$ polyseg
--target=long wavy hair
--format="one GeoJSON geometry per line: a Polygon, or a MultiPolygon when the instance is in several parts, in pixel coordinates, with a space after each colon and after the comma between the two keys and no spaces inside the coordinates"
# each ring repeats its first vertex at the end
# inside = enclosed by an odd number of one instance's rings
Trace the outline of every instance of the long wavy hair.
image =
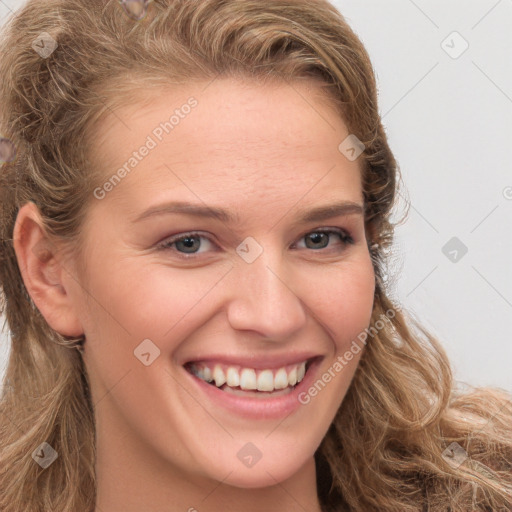
{"type": "Polygon", "coordinates": [[[398,166],[390,149],[378,111],[375,75],[366,49],[338,11],[325,0],[159,0],[123,3],[116,0],[31,0],[12,16],[2,32],[0,64],[0,133],[5,147],[16,148],[16,158],[6,158],[0,169],[0,267],[1,307],[9,327],[11,350],[0,405],[0,509],[4,512],[93,512],[95,504],[95,422],[86,369],[75,341],[53,331],[35,306],[23,283],[12,242],[13,229],[19,207],[31,200],[39,208],[48,236],[65,244],[79,256],[84,211],[93,200],[93,190],[105,179],[96,175],[89,160],[94,125],[105,112],[128,102],[142,102],[147,89],[223,76],[292,82],[314,78],[324,89],[347,126],[366,146],[360,160],[366,214],[365,223],[376,279],[372,324],[392,309],[393,315],[381,328],[372,330],[349,390],[315,456],[319,498],[324,511],[381,511],[512,511],[512,396],[495,388],[456,390],[446,352],[415,316],[392,302],[387,277],[395,224],[390,220],[401,182],[398,166]],[[44,470],[30,456],[45,441],[58,452],[58,458],[44,470]]]}

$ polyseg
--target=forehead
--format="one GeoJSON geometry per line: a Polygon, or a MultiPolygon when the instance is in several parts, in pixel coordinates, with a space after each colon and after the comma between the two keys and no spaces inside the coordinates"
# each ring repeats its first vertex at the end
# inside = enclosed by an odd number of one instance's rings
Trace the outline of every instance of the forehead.
{"type": "Polygon", "coordinates": [[[336,149],[339,137],[348,132],[332,101],[316,80],[286,83],[273,81],[268,83],[229,78],[219,78],[209,82],[198,82],[155,89],[136,90],[117,108],[108,112],[94,128],[95,147],[108,150],[110,140],[114,139],[124,145],[137,142],[141,135],[150,134],[174,117],[171,136],[165,138],[167,142],[175,141],[198,148],[208,143],[208,147],[215,150],[234,141],[243,141],[246,145],[233,148],[237,154],[249,147],[264,145],[266,149],[285,144],[283,149],[290,148],[299,149],[332,143],[336,149]],[[195,107],[189,106],[194,101],[195,107]]]}
{"type": "Polygon", "coordinates": [[[361,195],[359,162],[346,160],[338,148],[349,132],[338,112],[315,82],[261,84],[231,79],[217,79],[212,82],[176,86],[152,91],[137,101],[135,98],[101,120],[94,134],[94,155],[97,167],[106,179],[124,165],[129,174],[112,193],[112,197],[121,195],[121,190],[131,196],[132,204],[137,205],[150,190],[155,196],[173,189],[188,189],[187,194],[195,190],[211,198],[215,197],[226,199],[229,192],[262,197],[274,197],[277,202],[289,195],[303,194],[308,188],[328,191],[338,198],[342,191],[344,199],[357,200],[361,195]],[[142,159],[133,162],[133,170],[126,164],[143,145],[152,147],[142,159]]]}

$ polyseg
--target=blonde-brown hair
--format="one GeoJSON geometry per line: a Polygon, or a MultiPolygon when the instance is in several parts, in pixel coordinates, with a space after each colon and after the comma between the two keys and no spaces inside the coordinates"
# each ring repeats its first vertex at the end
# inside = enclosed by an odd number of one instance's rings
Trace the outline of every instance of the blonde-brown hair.
{"type": "Polygon", "coordinates": [[[89,392],[87,374],[79,351],[65,346],[69,340],[52,330],[34,305],[24,285],[12,245],[13,229],[19,208],[29,200],[37,204],[49,236],[64,243],[80,258],[80,224],[101,178],[91,169],[89,149],[95,122],[107,111],[124,102],[142,101],[148,88],[225,76],[293,81],[313,78],[322,84],[347,126],[366,146],[360,160],[366,212],[365,224],[377,282],[371,326],[390,310],[395,315],[367,339],[367,346],[346,396],[316,455],[319,500],[326,511],[510,511],[512,500],[512,397],[500,389],[478,389],[463,393],[456,392],[447,357],[439,342],[413,316],[392,303],[385,291],[386,255],[394,237],[390,214],[395,202],[400,175],[378,114],[375,76],[366,50],[337,10],[325,0],[154,0],[140,21],[129,17],[117,0],[30,0],[9,22],[3,32],[0,66],[0,135],[15,143],[17,157],[0,168],[0,282],[3,308],[11,334],[12,345],[0,407],[0,508],[3,512],[36,511],[94,511],[95,496],[95,448],[94,409],[89,392]],[[32,460],[31,453],[45,440],[60,454],[53,464],[44,470],[32,460]],[[51,54],[42,57],[31,44],[45,32],[58,44],[51,54]],[[467,457],[461,464],[451,463],[442,453],[454,443],[465,450],[467,457]]]}

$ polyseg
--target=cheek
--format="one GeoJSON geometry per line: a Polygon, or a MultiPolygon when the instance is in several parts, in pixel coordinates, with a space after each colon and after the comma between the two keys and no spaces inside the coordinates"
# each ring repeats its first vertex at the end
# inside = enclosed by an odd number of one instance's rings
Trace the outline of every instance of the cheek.
{"type": "MultiPolygon", "coordinates": [[[[186,320],[188,324],[201,311],[210,313],[215,306],[216,292],[223,288],[223,279],[228,287],[233,278],[229,276],[232,265],[228,263],[196,268],[183,269],[143,264],[135,259],[110,268],[104,265],[99,267],[102,271],[96,274],[89,284],[91,295],[89,304],[94,310],[94,325],[98,325],[98,320],[103,324],[110,324],[114,330],[121,329],[127,334],[161,337],[186,320]]],[[[370,321],[374,295],[374,273],[370,258],[363,254],[359,259],[340,263],[335,267],[321,266],[297,269],[289,275],[290,287],[307,308],[333,334],[344,332],[346,336],[354,334],[353,328],[365,328],[370,321]]]]}
{"type": "MultiPolygon", "coordinates": [[[[117,266],[108,268],[103,265],[101,275],[99,273],[90,281],[91,299],[88,306],[91,312],[88,322],[90,334],[96,338],[116,337],[120,339],[124,345],[133,350],[142,340],[147,338],[152,340],[163,349],[170,339],[180,339],[187,335],[191,329],[206,318],[219,304],[215,302],[215,287],[221,284],[224,277],[228,277],[232,264],[221,264],[209,267],[182,269],[142,261],[142,259],[125,260],[117,266]]],[[[117,344],[112,346],[123,348],[117,344]]]]}
{"type": "Polygon", "coordinates": [[[331,269],[327,272],[320,269],[316,272],[310,273],[308,281],[308,292],[303,295],[309,298],[306,302],[312,310],[317,321],[325,328],[335,344],[336,351],[344,351],[347,345],[361,333],[370,323],[373,309],[375,286],[375,277],[373,267],[369,257],[355,262],[349,262],[342,264],[336,269],[331,269]]]}
{"type": "Polygon", "coordinates": [[[121,312],[131,324],[134,331],[148,337],[152,336],[168,345],[170,340],[181,340],[216,312],[217,309],[223,306],[222,299],[218,298],[222,295],[223,286],[230,286],[229,274],[233,266],[228,263],[220,263],[215,265],[196,268],[183,269],[147,264],[147,270],[129,292],[134,295],[129,307],[129,313],[121,312]]]}
{"type": "Polygon", "coordinates": [[[314,298],[314,314],[316,322],[325,330],[332,345],[332,351],[326,358],[319,370],[317,378],[308,389],[299,396],[299,400],[304,406],[313,408],[312,413],[318,421],[318,425],[322,425],[321,434],[325,435],[325,427],[331,424],[349,388],[364,350],[363,344],[358,340],[358,336],[367,329],[371,321],[373,308],[375,287],[375,275],[370,259],[363,257],[356,263],[347,264],[327,273],[321,271],[311,277],[319,286],[310,288],[311,297],[314,298]]]}
{"type": "MultiPolygon", "coordinates": [[[[229,274],[232,265],[228,264],[185,269],[173,268],[169,266],[146,263],[141,259],[131,259],[114,266],[95,265],[102,270],[92,275],[88,283],[87,322],[86,330],[88,347],[87,356],[90,366],[95,368],[107,388],[111,387],[123,377],[127,371],[139,370],[143,367],[134,356],[134,350],[146,339],[151,340],[161,352],[160,363],[171,353],[225,305],[223,299],[236,283],[229,274]]],[[[139,382],[148,381],[148,371],[138,378],[139,382]]],[[[229,325],[224,325],[225,330],[229,329],[229,325]]]]}

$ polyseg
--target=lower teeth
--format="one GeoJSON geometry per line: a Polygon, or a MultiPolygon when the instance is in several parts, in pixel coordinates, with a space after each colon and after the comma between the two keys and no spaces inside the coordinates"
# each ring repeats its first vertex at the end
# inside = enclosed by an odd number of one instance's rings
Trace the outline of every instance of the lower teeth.
{"type": "Polygon", "coordinates": [[[290,390],[296,387],[299,383],[294,386],[289,385],[285,388],[277,390],[275,389],[272,391],[263,391],[255,389],[245,390],[239,386],[235,387],[230,386],[226,383],[220,386],[216,386],[215,381],[204,381],[213,386],[214,386],[223,391],[227,390],[236,391],[250,392],[267,393],[267,394],[274,393],[282,391],[290,390]]]}
{"type": "Polygon", "coordinates": [[[222,391],[226,391],[230,393],[241,395],[247,395],[247,394],[263,396],[270,395],[277,396],[287,394],[293,390],[300,383],[298,382],[293,386],[288,385],[286,388],[270,391],[261,391],[256,389],[252,390],[245,390],[238,386],[236,387],[231,387],[226,383],[221,386],[216,386],[215,381],[211,380],[212,381],[205,381],[206,383],[211,385],[222,391]]]}
{"type": "Polygon", "coordinates": [[[239,387],[235,388],[231,387],[226,384],[217,389],[233,394],[241,396],[249,396],[247,395],[263,398],[270,395],[274,396],[278,396],[288,394],[293,390],[295,386],[289,386],[283,389],[271,391],[245,390],[239,387]]]}

